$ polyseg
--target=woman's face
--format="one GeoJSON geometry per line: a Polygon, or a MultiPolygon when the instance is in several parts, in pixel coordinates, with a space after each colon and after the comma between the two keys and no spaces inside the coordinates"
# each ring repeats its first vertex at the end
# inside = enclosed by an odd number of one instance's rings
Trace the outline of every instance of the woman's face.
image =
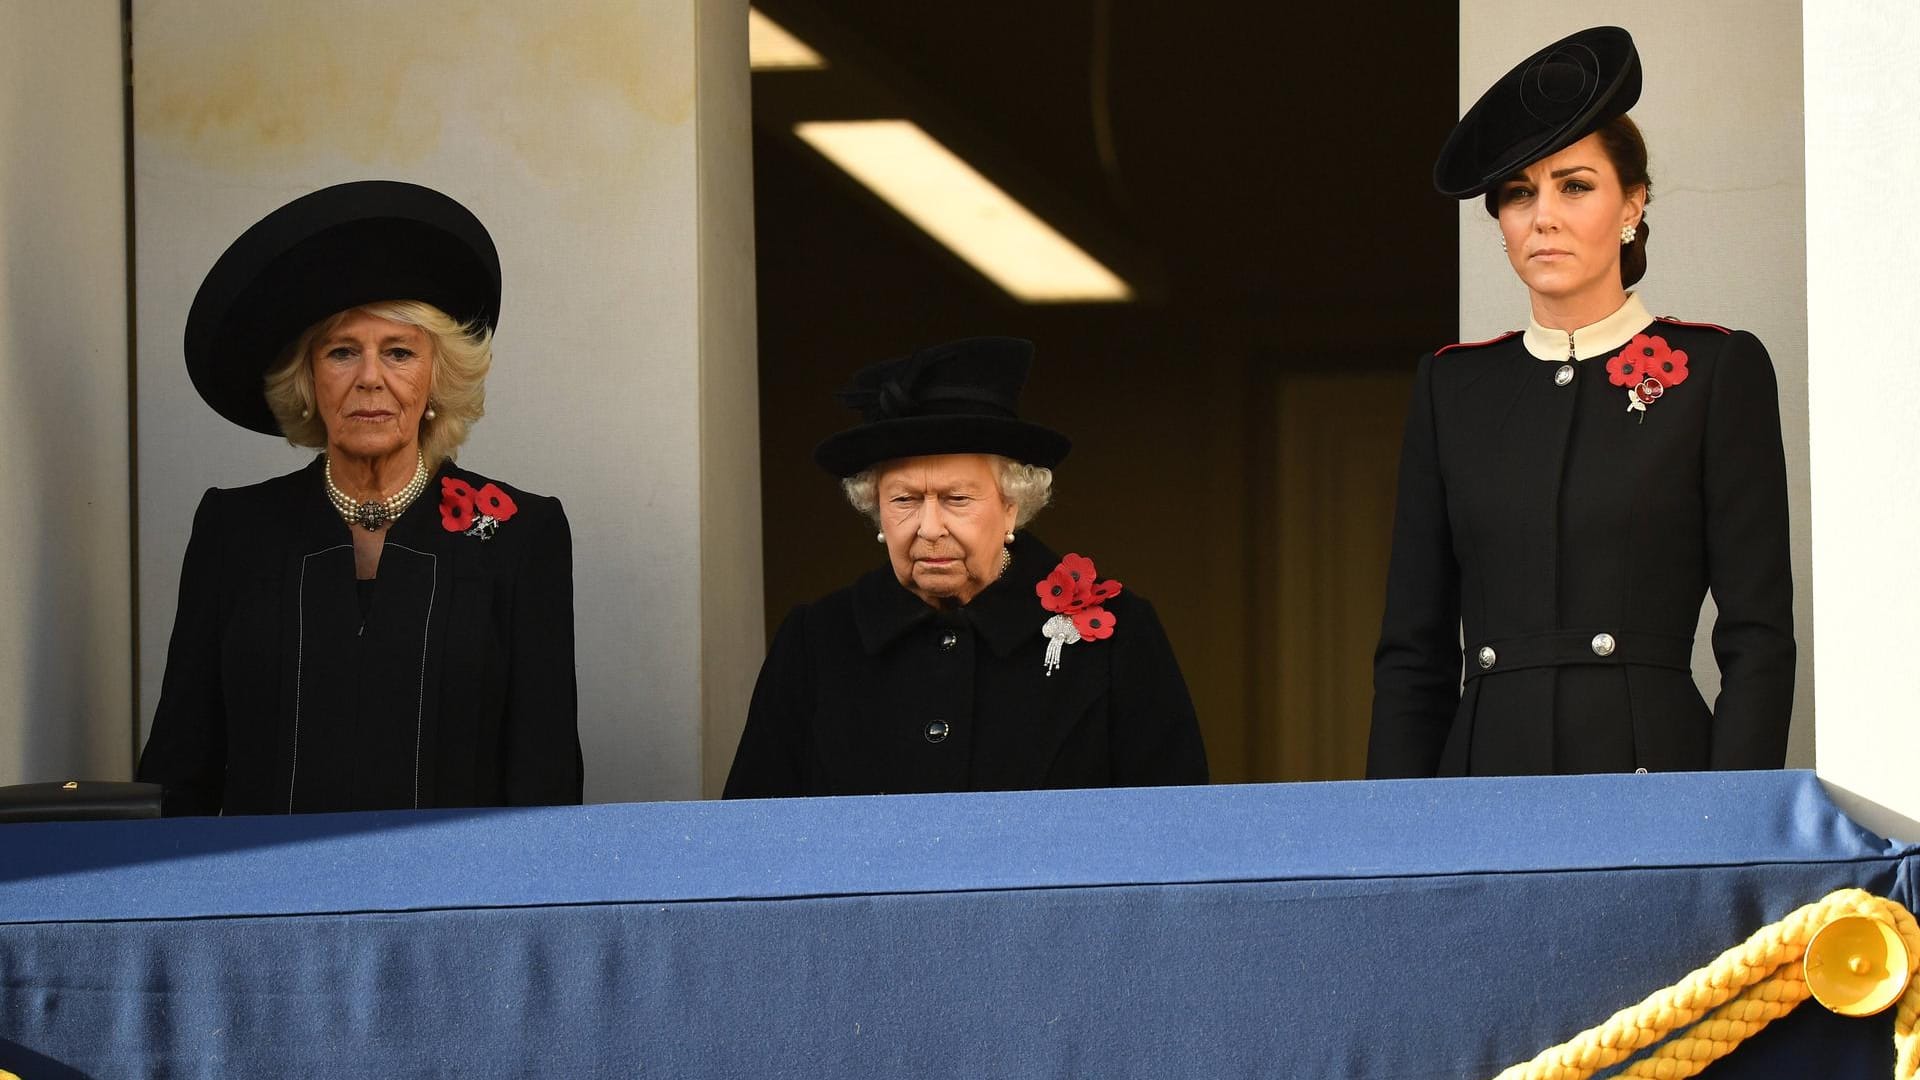
{"type": "Polygon", "coordinates": [[[315,341],[311,360],[317,410],[326,429],[329,448],[352,457],[375,458],[411,451],[417,444],[421,417],[429,397],[432,369],[432,338],[419,327],[356,311],[315,341]]]}
{"type": "Polygon", "coordinates": [[[1014,528],[1016,507],[1000,493],[992,457],[980,453],[910,457],[881,465],[876,482],[877,509],[891,564],[900,583],[930,604],[967,603],[998,576],[1006,534],[1014,528]]]}
{"type": "Polygon", "coordinates": [[[1498,218],[1509,260],[1517,275],[1537,297],[1563,302],[1603,293],[1622,292],[1619,274],[1622,227],[1639,223],[1645,190],[1624,191],[1597,133],[1525,168],[1520,174],[1503,182],[1498,189],[1498,218]]]}

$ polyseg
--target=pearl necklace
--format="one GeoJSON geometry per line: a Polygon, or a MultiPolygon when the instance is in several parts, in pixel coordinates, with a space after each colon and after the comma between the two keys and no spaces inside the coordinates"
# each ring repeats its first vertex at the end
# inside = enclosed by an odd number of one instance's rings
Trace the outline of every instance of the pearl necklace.
{"type": "Polygon", "coordinates": [[[358,525],[371,532],[397,519],[426,488],[429,480],[429,473],[425,465],[423,452],[417,451],[416,471],[411,480],[398,492],[383,500],[357,503],[334,483],[329,455],[325,455],[324,476],[328,496],[336,511],[351,525],[358,525]]]}

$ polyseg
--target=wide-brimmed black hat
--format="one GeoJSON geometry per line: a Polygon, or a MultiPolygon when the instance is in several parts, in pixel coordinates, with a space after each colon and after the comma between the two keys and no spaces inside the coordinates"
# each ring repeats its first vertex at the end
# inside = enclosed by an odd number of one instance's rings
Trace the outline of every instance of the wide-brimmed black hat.
{"type": "Polygon", "coordinates": [[[187,317],[184,341],[187,370],[197,391],[220,415],[243,427],[269,434],[282,433],[263,397],[263,375],[305,328],[340,311],[379,301],[408,300],[428,302],[462,323],[497,324],[502,286],[498,255],[485,226],[459,202],[433,189],[399,181],[374,180],[347,183],[321,189],[282,206],[243,233],[219,258],[202,283],[187,317]]]}
{"type": "Polygon", "coordinates": [[[864,423],[826,439],[814,451],[815,462],[832,474],[847,478],[879,462],[907,457],[951,453],[985,453],[1002,455],[1023,463],[1052,467],[1067,456],[1072,443],[1063,433],[1017,418],[1016,404],[1032,362],[1033,346],[1028,340],[980,336],[922,349],[906,357],[883,361],[861,370],[837,396],[842,403],[859,410],[864,423]]]}
{"type": "Polygon", "coordinates": [[[1582,30],[1536,52],[1494,84],[1464,116],[1449,136],[1434,166],[1434,184],[1441,193],[1463,199],[1482,194],[1518,170],[1576,142],[1634,106],[1640,96],[1642,76],[1638,54],[1629,32],[1619,27],[1605,26],[1582,30]]]}

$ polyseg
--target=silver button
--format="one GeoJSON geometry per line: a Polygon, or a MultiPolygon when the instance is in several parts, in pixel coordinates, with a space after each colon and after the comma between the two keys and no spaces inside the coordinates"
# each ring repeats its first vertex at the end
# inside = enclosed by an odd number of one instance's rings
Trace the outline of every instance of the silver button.
{"type": "Polygon", "coordinates": [[[1616,645],[1615,639],[1608,633],[1600,633],[1593,638],[1591,644],[1592,651],[1598,656],[1604,657],[1609,656],[1615,651],[1616,645]]]}
{"type": "Polygon", "coordinates": [[[1648,775],[1648,770],[1644,767],[1640,767],[1635,770],[1636,775],[1648,775]]]}
{"type": "Polygon", "coordinates": [[[950,727],[945,721],[935,720],[926,725],[924,733],[928,742],[937,744],[946,740],[950,733],[950,727]]]}
{"type": "Polygon", "coordinates": [[[1494,667],[1497,657],[1495,650],[1490,646],[1482,646],[1478,653],[1478,664],[1484,670],[1494,667]]]}
{"type": "Polygon", "coordinates": [[[1557,369],[1554,378],[1556,386],[1564,387],[1572,382],[1575,374],[1575,370],[1572,364],[1564,364],[1557,369]]]}
{"type": "Polygon", "coordinates": [[[956,646],[958,639],[957,633],[951,631],[946,631],[940,639],[939,646],[944,650],[951,650],[956,646]]]}

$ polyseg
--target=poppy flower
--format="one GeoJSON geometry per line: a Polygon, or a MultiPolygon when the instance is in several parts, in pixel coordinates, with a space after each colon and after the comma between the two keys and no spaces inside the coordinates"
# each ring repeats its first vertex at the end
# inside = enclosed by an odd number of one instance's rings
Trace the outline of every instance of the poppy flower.
{"type": "Polygon", "coordinates": [[[457,498],[450,493],[444,495],[440,507],[443,528],[450,532],[464,532],[471,527],[475,519],[475,508],[471,497],[457,498]]]}
{"type": "Polygon", "coordinates": [[[1080,596],[1076,583],[1062,563],[1034,587],[1045,611],[1056,613],[1064,613],[1076,610],[1085,605],[1084,598],[1080,596]]]}
{"type": "Polygon", "coordinates": [[[1670,389],[1683,383],[1688,376],[1688,354],[1682,350],[1671,349],[1663,338],[1654,336],[1642,350],[1642,369],[1647,376],[1657,380],[1666,388],[1670,389]]]}
{"type": "Polygon", "coordinates": [[[1075,585],[1076,591],[1084,592],[1091,589],[1097,574],[1094,564],[1090,559],[1071,552],[1063,558],[1057,569],[1066,573],[1075,585]]]}
{"type": "Polygon", "coordinates": [[[1109,579],[1102,582],[1095,583],[1091,588],[1089,594],[1089,603],[1098,604],[1118,594],[1122,589],[1121,583],[1116,580],[1109,579]]]}
{"type": "Polygon", "coordinates": [[[448,498],[458,499],[469,503],[473,500],[475,492],[471,485],[465,481],[456,477],[448,476],[442,478],[443,502],[448,498]]]}
{"type": "Polygon", "coordinates": [[[1115,621],[1113,616],[1102,607],[1095,606],[1074,612],[1072,618],[1075,628],[1084,640],[1093,641],[1101,640],[1113,636],[1115,621]]]}
{"type": "Polygon", "coordinates": [[[1634,387],[1632,392],[1637,400],[1643,405],[1652,403],[1660,398],[1665,393],[1665,388],[1657,378],[1649,377],[1634,387]]]}
{"type": "Polygon", "coordinates": [[[1646,377],[1643,368],[1644,358],[1634,345],[1647,339],[1642,335],[1619,353],[1607,360],[1605,366],[1611,384],[1619,387],[1630,388],[1636,385],[1646,377]]]}
{"type": "Polygon", "coordinates": [[[488,482],[474,496],[473,501],[475,506],[480,512],[501,522],[506,521],[517,512],[517,506],[505,492],[494,483],[488,482]]]}

